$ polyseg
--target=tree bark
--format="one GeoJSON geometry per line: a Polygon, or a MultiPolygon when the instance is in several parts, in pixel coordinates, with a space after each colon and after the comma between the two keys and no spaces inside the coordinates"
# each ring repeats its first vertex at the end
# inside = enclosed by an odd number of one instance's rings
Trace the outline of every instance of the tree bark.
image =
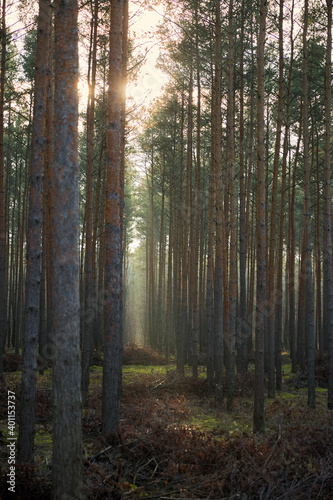
{"type": "Polygon", "coordinates": [[[236,330],[237,356],[237,371],[244,374],[247,370],[247,340],[248,336],[247,319],[246,288],[246,214],[245,209],[246,199],[245,182],[244,127],[244,28],[244,18],[245,0],[242,1],[241,20],[240,51],[240,70],[239,125],[239,188],[240,192],[239,207],[240,216],[239,219],[239,277],[240,282],[239,301],[239,323],[236,330]]]}
{"type": "Polygon", "coordinates": [[[308,50],[307,46],[308,26],[308,0],[305,0],[304,9],[303,42],[302,82],[302,94],[303,106],[302,110],[303,134],[303,152],[304,174],[304,219],[305,247],[305,265],[304,269],[305,273],[306,298],[305,321],[306,336],[307,342],[306,348],[308,361],[308,404],[310,408],[315,408],[315,387],[314,364],[314,308],[313,285],[312,262],[311,222],[310,178],[309,153],[308,113],[308,77],[307,73],[308,69],[308,50]]]}
{"type": "Polygon", "coordinates": [[[256,231],[257,253],[257,283],[255,345],[255,382],[254,405],[254,416],[253,421],[255,433],[265,433],[264,398],[264,348],[266,293],[266,201],[265,156],[265,129],[264,114],[265,74],[264,55],[266,31],[266,20],[268,7],[267,0],[261,0],[260,5],[259,35],[258,39],[257,58],[257,69],[258,73],[257,94],[257,212],[256,231]]]}
{"type": "Polygon", "coordinates": [[[327,330],[326,334],[328,338],[329,354],[328,400],[328,409],[333,411],[333,287],[332,264],[332,229],[331,208],[332,204],[331,195],[331,175],[330,171],[331,159],[331,83],[332,56],[331,54],[332,42],[332,0],[327,0],[327,36],[326,59],[325,90],[325,139],[324,194],[324,233],[325,241],[324,270],[324,301],[325,305],[324,312],[326,319],[327,330]]]}
{"type": "Polygon", "coordinates": [[[119,410],[121,383],[121,351],[122,347],[121,314],[120,302],[121,298],[122,259],[121,242],[121,183],[122,145],[121,137],[122,133],[121,93],[122,73],[123,10],[123,0],[111,0],[110,54],[109,65],[108,114],[107,134],[106,187],[105,233],[106,237],[105,288],[105,337],[103,379],[102,421],[102,431],[104,436],[117,432],[119,422],[119,410]]]}
{"type": "Polygon", "coordinates": [[[78,26],[77,22],[78,8],[76,0],[66,3],[56,0],[55,5],[55,142],[53,185],[54,194],[53,205],[53,249],[54,277],[53,281],[54,297],[52,321],[53,325],[54,358],[53,367],[53,454],[52,465],[53,487],[52,499],[59,500],[65,498],[83,499],[83,475],[81,421],[81,366],[80,341],[79,261],[79,176],[78,153],[78,26]]]}
{"type": "Polygon", "coordinates": [[[234,60],[233,39],[234,35],[233,30],[233,0],[230,0],[229,7],[229,15],[228,38],[229,43],[228,56],[228,93],[227,126],[228,155],[227,166],[229,173],[230,205],[230,228],[229,289],[229,328],[227,376],[228,380],[227,401],[227,408],[231,411],[234,397],[234,381],[235,359],[236,321],[237,298],[238,294],[237,251],[237,208],[235,178],[235,140],[234,136],[235,132],[234,121],[234,60]]]}

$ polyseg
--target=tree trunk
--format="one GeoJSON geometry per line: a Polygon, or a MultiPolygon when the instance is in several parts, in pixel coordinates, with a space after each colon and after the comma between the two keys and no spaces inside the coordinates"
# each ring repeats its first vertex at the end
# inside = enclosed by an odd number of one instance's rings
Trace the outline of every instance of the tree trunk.
{"type": "Polygon", "coordinates": [[[238,290],[237,261],[237,207],[235,177],[236,176],[235,169],[234,108],[234,96],[233,39],[234,35],[233,30],[233,0],[230,0],[229,7],[229,17],[228,38],[229,42],[228,57],[228,96],[227,123],[228,157],[227,166],[229,173],[230,205],[230,256],[229,260],[230,264],[229,285],[229,324],[228,363],[227,372],[228,384],[227,407],[231,411],[234,397],[234,381],[235,359],[236,321],[236,314],[238,290]]]}
{"type": "Polygon", "coordinates": [[[333,288],[332,265],[332,241],[331,208],[332,204],[331,195],[331,175],[330,171],[331,157],[331,72],[332,64],[331,60],[332,36],[332,0],[327,0],[327,29],[326,67],[325,84],[325,151],[324,184],[324,233],[325,241],[324,270],[324,301],[325,305],[324,312],[326,319],[327,330],[326,334],[328,338],[329,353],[328,402],[328,409],[333,411],[333,288]]]}
{"type": "Polygon", "coordinates": [[[194,203],[192,208],[195,219],[195,230],[193,256],[193,284],[192,282],[193,291],[192,308],[193,306],[192,321],[192,373],[194,377],[198,377],[198,355],[199,333],[200,326],[199,321],[198,269],[199,261],[200,222],[201,210],[201,94],[200,71],[200,60],[198,22],[198,10],[201,0],[197,0],[195,6],[196,36],[196,76],[198,96],[197,101],[196,138],[196,159],[195,182],[195,193],[193,197],[194,203]]]}
{"type": "Polygon", "coordinates": [[[269,314],[267,318],[268,338],[267,346],[268,348],[267,356],[268,364],[268,398],[275,398],[275,317],[276,295],[275,273],[276,269],[276,259],[275,255],[276,247],[276,231],[278,182],[280,155],[280,151],[283,111],[284,84],[283,75],[283,0],[280,0],[279,29],[279,83],[278,106],[276,132],[275,150],[274,154],[273,177],[270,226],[269,243],[269,252],[268,271],[267,275],[268,281],[268,288],[269,314]]]}
{"type": "Polygon", "coordinates": [[[246,220],[245,205],[246,201],[245,182],[244,133],[244,16],[245,2],[242,0],[241,23],[240,48],[240,70],[239,125],[239,188],[240,192],[239,209],[240,213],[239,220],[239,277],[240,282],[239,301],[239,322],[236,333],[237,335],[236,341],[237,345],[237,371],[244,374],[247,370],[247,338],[249,332],[247,326],[246,284],[246,220]]]}
{"type": "Polygon", "coordinates": [[[223,206],[222,171],[222,154],[221,145],[222,129],[221,106],[221,4],[220,0],[215,0],[216,19],[215,28],[215,49],[214,62],[215,68],[214,83],[213,106],[212,129],[212,140],[214,143],[214,156],[212,155],[214,178],[214,182],[216,186],[215,205],[216,231],[215,274],[214,289],[214,308],[215,360],[215,398],[218,403],[223,402],[223,376],[224,354],[224,343],[223,292],[223,206]]]}
{"type": "Polygon", "coordinates": [[[106,436],[117,431],[119,423],[119,410],[121,383],[121,351],[122,347],[121,314],[120,302],[121,298],[122,257],[121,244],[121,192],[122,144],[121,138],[122,132],[121,86],[122,80],[122,51],[123,29],[123,4],[121,0],[111,0],[111,7],[110,48],[109,72],[108,108],[106,175],[106,198],[105,221],[106,252],[105,275],[105,299],[106,303],[105,310],[105,337],[103,379],[102,421],[102,433],[106,436]]]}
{"type": "Polygon", "coordinates": [[[93,163],[94,153],[94,132],[95,110],[95,88],[97,61],[97,40],[98,18],[98,11],[99,7],[98,0],[95,0],[92,24],[92,34],[91,71],[89,67],[88,86],[89,89],[87,111],[87,121],[86,125],[87,133],[87,170],[86,193],[86,244],[85,253],[84,286],[85,290],[84,301],[83,341],[82,358],[82,392],[84,396],[88,393],[89,383],[89,373],[93,334],[95,303],[94,285],[95,275],[94,270],[95,264],[94,260],[93,241],[93,177],[94,167],[93,163]]]}
{"type": "Polygon", "coordinates": [[[305,322],[307,344],[306,346],[308,362],[308,404],[310,408],[315,408],[315,387],[314,364],[314,308],[313,285],[312,262],[311,222],[310,178],[311,176],[309,162],[309,144],[308,121],[308,82],[307,77],[308,65],[307,61],[308,57],[307,41],[308,19],[308,0],[305,0],[304,9],[303,45],[302,82],[302,88],[303,110],[302,114],[303,130],[303,151],[304,173],[304,209],[305,219],[304,223],[305,241],[305,275],[306,297],[305,322]]]}
{"type": "MultiPolygon", "coordinates": [[[[286,169],[288,146],[289,120],[289,106],[286,112],[287,115],[283,148],[281,183],[280,214],[278,247],[277,260],[277,276],[274,294],[275,315],[274,322],[275,335],[274,356],[274,361],[276,372],[276,390],[282,390],[282,371],[281,362],[282,340],[282,320],[283,298],[283,285],[282,281],[283,273],[283,253],[285,201],[286,191],[286,169]]],[[[280,0],[279,27],[279,89],[278,106],[277,129],[277,133],[275,149],[274,163],[279,163],[283,113],[284,91],[284,77],[283,73],[284,65],[283,36],[283,11],[284,1],[280,0]]],[[[290,100],[290,87],[288,91],[287,101],[290,100]]]]}
{"type": "Polygon", "coordinates": [[[255,433],[265,433],[264,399],[264,336],[266,296],[266,206],[265,151],[264,96],[265,91],[264,68],[264,54],[266,31],[266,20],[268,7],[267,0],[261,0],[260,7],[259,35],[257,53],[258,88],[257,111],[257,214],[256,231],[257,253],[257,291],[256,306],[255,371],[254,414],[253,420],[255,433]]]}
{"type": "Polygon", "coordinates": [[[52,321],[53,325],[54,356],[53,371],[53,457],[52,462],[53,490],[52,499],[59,500],[65,498],[83,499],[83,486],[81,420],[81,382],[79,272],[79,176],[78,153],[78,95],[77,91],[78,73],[78,27],[77,23],[78,9],[76,1],[66,3],[56,0],[55,6],[55,145],[53,185],[54,194],[53,205],[53,229],[54,297],[52,321]]]}

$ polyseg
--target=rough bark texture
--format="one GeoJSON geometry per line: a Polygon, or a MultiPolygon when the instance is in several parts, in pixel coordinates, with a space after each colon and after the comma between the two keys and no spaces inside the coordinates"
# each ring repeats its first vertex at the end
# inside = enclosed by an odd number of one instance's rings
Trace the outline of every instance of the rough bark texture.
{"type": "Polygon", "coordinates": [[[266,296],[266,198],[265,175],[265,145],[264,136],[265,132],[264,113],[264,53],[266,32],[267,0],[261,0],[260,5],[260,10],[259,33],[257,55],[258,86],[257,91],[257,213],[256,230],[257,252],[257,286],[255,344],[255,383],[254,406],[254,432],[264,433],[265,429],[264,406],[264,335],[266,296]]]}
{"type": "Polygon", "coordinates": [[[122,158],[122,145],[121,136],[122,132],[121,107],[122,60],[123,0],[111,0],[111,7],[110,48],[109,70],[108,107],[106,170],[106,197],[105,226],[106,248],[105,279],[105,338],[103,376],[102,430],[105,436],[116,432],[119,424],[119,408],[121,384],[121,348],[122,344],[121,319],[121,309],[120,305],[121,295],[122,260],[121,243],[121,192],[120,177],[122,158]]]}
{"type": "Polygon", "coordinates": [[[43,188],[46,123],[45,119],[46,111],[46,99],[48,52],[45,48],[49,43],[51,9],[49,0],[40,0],[37,36],[34,106],[32,142],[29,181],[30,190],[29,197],[29,209],[27,233],[27,257],[25,318],[24,325],[23,350],[21,411],[19,431],[19,440],[18,447],[19,459],[23,461],[29,461],[33,458],[35,413],[35,402],[37,363],[37,347],[39,328],[40,310],[41,252],[43,188]]]}
{"type": "Polygon", "coordinates": [[[77,91],[78,73],[78,27],[77,22],[78,8],[76,0],[68,2],[56,0],[55,5],[55,113],[54,120],[55,132],[54,136],[55,144],[53,187],[54,192],[53,205],[53,253],[54,272],[53,285],[54,289],[53,318],[53,457],[52,464],[53,486],[53,498],[57,500],[83,498],[82,446],[81,429],[81,382],[79,274],[79,201],[78,134],[78,95],[77,91]]]}

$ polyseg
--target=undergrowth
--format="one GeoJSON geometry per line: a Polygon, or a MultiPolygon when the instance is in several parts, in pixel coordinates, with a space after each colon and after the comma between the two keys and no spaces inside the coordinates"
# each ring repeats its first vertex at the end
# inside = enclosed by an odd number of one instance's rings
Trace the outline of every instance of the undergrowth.
{"type": "MultiPolygon", "coordinates": [[[[300,376],[285,370],[283,391],[274,400],[266,400],[266,437],[254,436],[251,431],[252,425],[254,376],[252,371],[245,375],[236,375],[234,408],[228,413],[224,405],[217,406],[204,378],[182,377],[173,366],[160,362],[153,364],[156,353],[151,357],[151,350],[135,358],[135,347],[130,346],[131,364],[124,366],[124,380],[119,432],[105,440],[101,435],[102,368],[96,364],[91,371],[91,389],[83,409],[83,426],[85,494],[87,499],[175,499],[179,498],[263,500],[280,499],[330,499],[333,491],[333,416],[326,408],[327,391],[322,387],[317,390],[317,410],[308,410],[306,389],[299,384],[300,376]]],[[[15,499],[50,499],[52,467],[52,427],[50,369],[38,379],[36,405],[36,450],[34,464],[18,464],[16,472],[17,490],[15,499]]],[[[7,413],[6,391],[14,385],[19,405],[20,393],[20,379],[18,371],[7,373],[1,387],[0,416],[5,431],[7,413]]],[[[7,498],[6,474],[7,470],[6,433],[1,434],[1,461],[0,498],[7,498]]],[[[322,362],[318,368],[324,380],[324,368],[322,362]]]]}

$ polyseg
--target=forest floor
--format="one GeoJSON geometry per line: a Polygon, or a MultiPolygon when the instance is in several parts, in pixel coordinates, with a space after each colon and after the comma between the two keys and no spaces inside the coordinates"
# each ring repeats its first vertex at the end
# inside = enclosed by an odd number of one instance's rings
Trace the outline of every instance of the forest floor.
{"type": "MultiPolygon", "coordinates": [[[[207,387],[204,367],[197,379],[192,378],[189,368],[185,377],[179,375],[173,364],[166,364],[164,359],[154,352],[131,345],[125,350],[123,372],[123,392],[119,433],[106,441],[101,435],[102,366],[100,358],[96,353],[91,371],[90,395],[84,405],[83,424],[85,494],[87,499],[193,499],[266,500],[333,499],[333,412],[327,411],[327,361],[316,364],[317,406],[314,411],[307,408],[306,376],[291,374],[289,357],[284,356],[283,373],[283,389],[274,400],[265,400],[266,436],[253,436],[252,429],[254,374],[252,365],[247,375],[236,375],[235,397],[233,411],[227,412],[224,405],[217,406],[207,387]]],[[[38,376],[36,406],[36,447],[34,464],[16,464],[16,493],[9,496],[7,480],[8,468],[8,433],[7,408],[8,390],[16,392],[18,417],[19,413],[20,387],[20,357],[10,353],[6,357],[7,371],[0,387],[0,419],[1,423],[0,444],[1,475],[0,480],[0,500],[9,498],[42,500],[50,498],[52,467],[52,434],[51,375],[50,370],[38,376]]]]}

